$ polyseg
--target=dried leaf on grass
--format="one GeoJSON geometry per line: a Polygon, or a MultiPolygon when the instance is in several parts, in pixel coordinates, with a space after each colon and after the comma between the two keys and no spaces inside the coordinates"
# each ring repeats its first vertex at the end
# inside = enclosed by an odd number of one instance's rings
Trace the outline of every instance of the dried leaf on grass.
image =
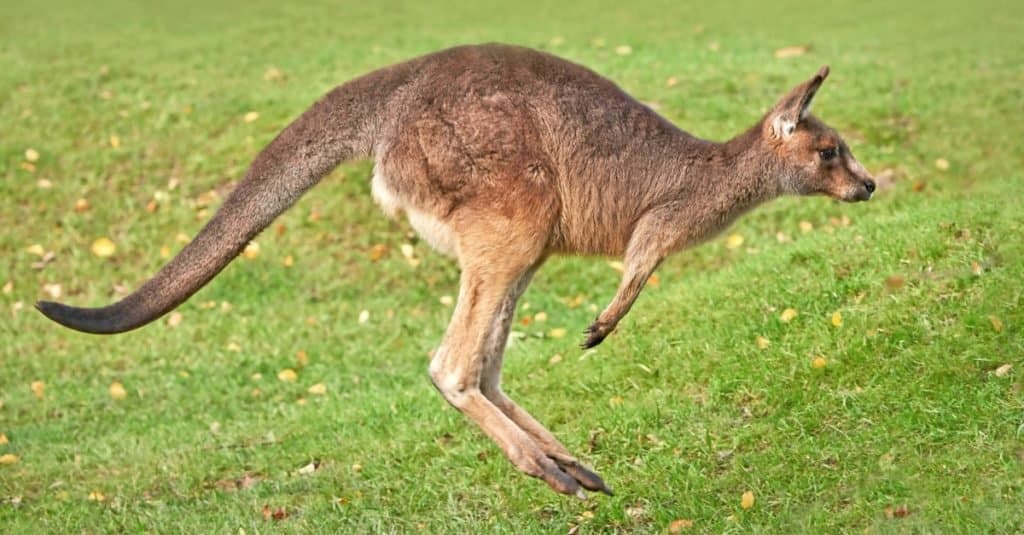
{"type": "Polygon", "coordinates": [[[691,528],[694,526],[694,521],[691,519],[678,519],[671,521],[668,527],[669,533],[674,535],[682,532],[683,530],[691,528]]]}
{"type": "Polygon", "coordinates": [[[779,48],[774,51],[774,57],[778,59],[785,59],[804,55],[810,51],[810,45],[796,45],[779,48]]]}
{"type": "Polygon", "coordinates": [[[749,491],[744,492],[741,498],[741,508],[745,510],[752,508],[755,502],[754,492],[747,490],[749,491]]]}
{"type": "Polygon", "coordinates": [[[322,463],[318,460],[315,460],[303,466],[297,470],[297,474],[302,475],[311,475],[318,470],[322,463]]]}
{"type": "Polygon", "coordinates": [[[265,521],[273,520],[278,521],[288,518],[290,514],[283,506],[276,509],[271,509],[269,505],[264,505],[262,509],[262,516],[265,521]]]}
{"type": "Polygon", "coordinates": [[[113,400],[124,400],[127,396],[127,392],[123,385],[120,381],[113,381],[108,388],[108,392],[110,396],[113,400]]]}
{"type": "Polygon", "coordinates": [[[892,506],[887,506],[884,510],[885,517],[889,519],[899,518],[903,518],[910,515],[910,511],[907,505],[903,504],[904,505],[892,506]]]}

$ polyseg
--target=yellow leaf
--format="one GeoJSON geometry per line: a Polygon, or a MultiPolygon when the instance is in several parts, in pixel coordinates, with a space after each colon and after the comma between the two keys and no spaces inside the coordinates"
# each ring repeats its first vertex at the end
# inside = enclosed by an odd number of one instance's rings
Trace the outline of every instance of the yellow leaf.
{"type": "Polygon", "coordinates": [[[297,374],[294,370],[290,368],[286,368],[278,372],[277,376],[279,380],[286,382],[293,382],[297,380],[297,374]]]}
{"type": "Polygon", "coordinates": [[[38,244],[33,244],[26,249],[27,252],[34,255],[42,257],[46,254],[45,250],[42,245],[38,244]]]}
{"type": "Polygon", "coordinates": [[[160,247],[159,254],[161,258],[169,258],[171,254],[171,250],[169,246],[164,245],[160,247]]]}
{"type": "Polygon", "coordinates": [[[625,266],[623,262],[619,261],[610,261],[606,263],[613,269],[621,273],[625,272],[625,266]]]}
{"type": "Polygon", "coordinates": [[[11,465],[16,463],[19,461],[19,457],[14,454],[8,453],[0,456],[0,465],[11,465]]]}
{"type": "Polygon", "coordinates": [[[119,136],[115,135],[111,135],[109,139],[110,146],[115,149],[119,148],[121,146],[121,142],[119,136]]]}
{"type": "Polygon", "coordinates": [[[744,492],[741,498],[741,507],[746,510],[752,508],[754,504],[755,500],[753,491],[749,491],[744,492]]]}
{"type": "Polygon", "coordinates": [[[256,121],[259,117],[259,113],[254,111],[250,111],[244,115],[244,121],[248,123],[250,123],[256,121]]]}
{"type": "Polygon", "coordinates": [[[369,253],[369,257],[372,262],[377,262],[387,254],[388,250],[388,246],[385,244],[376,244],[370,249],[369,253]]]}
{"type": "Polygon", "coordinates": [[[441,304],[446,307],[448,306],[452,306],[454,302],[453,296],[449,295],[444,295],[439,298],[440,305],[441,304]]]}
{"type": "Polygon", "coordinates": [[[808,45],[797,45],[795,46],[789,46],[778,49],[774,51],[774,57],[778,59],[783,59],[800,56],[806,54],[810,48],[808,45]]]}
{"type": "Polygon", "coordinates": [[[842,316],[840,311],[835,311],[831,317],[831,322],[833,326],[838,328],[842,326],[843,322],[842,316]]]}
{"type": "Polygon", "coordinates": [[[976,261],[972,261],[971,266],[971,270],[974,275],[979,276],[983,273],[983,269],[980,263],[976,261]]]}
{"type": "Polygon", "coordinates": [[[47,283],[43,285],[43,290],[47,295],[53,299],[59,299],[62,294],[62,285],[55,283],[47,283]]]}
{"type": "Polygon", "coordinates": [[[766,349],[770,345],[770,341],[766,338],[762,336],[757,336],[755,341],[758,348],[762,349],[766,349]]]}
{"type": "Polygon", "coordinates": [[[812,367],[815,369],[822,369],[827,366],[827,362],[825,358],[819,356],[814,358],[812,362],[812,367]]]}
{"type": "Polygon", "coordinates": [[[30,386],[32,392],[36,398],[41,399],[45,398],[45,382],[38,380],[32,382],[30,386]]]}
{"type": "Polygon", "coordinates": [[[1009,374],[1012,369],[1013,365],[1009,362],[998,367],[994,372],[997,377],[1003,377],[1009,374]]]}
{"type": "Polygon", "coordinates": [[[548,318],[548,316],[545,312],[541,311],[542,312],[538,312],[533,316],[533,320],[536,322],[546,322],[548,318]]]}
{"type": "Polygon", "coordinates": [[[947,171],[950,167],[949,161],[943,158],[937,158],[934,163],[936,168],[942,171],[947,171]]]}
{"type": "Polygon", "coordinates": [[[680,533],[683,529],[688,529],[694,526],[694,521],[690,519],[678,519],[671,521],[668,527],[669,533],[674,535],[680,533]]]}
{"type": "Polygon", "coordinates": [[[726,243],[726,247],[732,250],[737,249],[743,245],[744,241],[744,237],[739,234],[733,234],[727,237],[726,243]]]}
{"type": "Polygon", "coordinates": [[[609,400],[609,404],[611,407],[615,407],[619,406],[624,402],[624,398],[620,396],[616,395],[617,396],[612,396],[609,400]]]}
{"type": "Polygon", "coordinates": [[[549,331],[548,334],[551,338],[559,339],[565,337],[567,333],[567,329],[563,328],[554,328],[549,331]]]}
{"type": "Polygon", "coordinates": [[[169,314],[167,321],[167,325],[170,327],[176,327],[182,323],[183,317],[181,313],[175,311],[169,314]]]}
{"type": "Polygon", "coordinates": [[[802,233],[808,233],[812,231],[814,227],[812,223],[808,221],[799,221],[799,227],[802,233]]]}
{"type": "Polygon", "coordinates": [[[562,361],[563,358],[561,354],[554,354],[549,360],[549,364],[553,365],[558,363],[562,361]]]}
{"type": "Polygon", "coordinates": [[[621,45],[616,47],[615,51],[617,55],[624,56],[632,54],[632,48],[628,45],[621,45]]]}
{"type": "Polygon", "coordinates": [[[27,148],[24,153],[25,160],[29,162],[37,162],[40,156],[39,152],[32,148],[27,148]]]}
{"type": "Polygon", "coordinates": [[[791,308],[786,308],[780,315],[780,321],[787,323],[791,321],[797,317],[798,313],[795,309],[791,308]]]}
{"type": "Polygon", "coordinates": [[[73,208],[75,212],[79,213],[83,213],[89,210],[91,206],[88,200],[84,198],[80,198],[76,200],[73,208]]]}
{"type": "Polygon", "coordinates": [[[325,384],[321,383],[316,383],[308,388],[308,393],[314,395],[325,395],[327,391],[325,384]]]}
{"type": "Polygon", "coordinates": [[[0,445],[5,445],[9,443],[8,437],[4,433],[0,433],[0,445]]]}
{"type": "Polygon", "coordinates": [[[264,72],[263,77],[264,81],[275,81],[283,79],[284,75],[282,71],[275,67],[270,67],[264,72]]]}
{"type": "Polygon", "coordinates": [[[367,310],[362,310],[359,314],[358,319],[358,323],[363,324],[367,323],[369,321],[370,317],[370,312],[367,310]]]}
{"type": "Polygon", "coordinates": [[[292,267],[294,264],[294,259],[292,255],[288,255],[282,260],[282,264],[286,267],[292,267]]]}
{"type": "Polygon", "coordinates": [[[260,254],[260,247],[258,243],[252,240],[245,248],[243,252],[243,256],[247,259],[251,260],[257,258],[260,254]]]}
{"type": "Polygon", "coordinates": [[[91,252],[96,256],[100,258],[106,258],[112,256],[116,250],[116,246],[113,241],[105,237],[100,237],[93,242],[91,246],[91,252]]]}
{"type": "Polygon", "coordinates": [[[13,289],[13,281],[9,280],[3,285],[2,289],[2,293],[4,294],[8,294],[12,293],[13,289]]]}
{"type": "Polygon", "coordinates": [[[115,400],[121,400],[127,398],[127,393],[122,383],[118,381],[114,381],[109,385],[108,390],[110,397],[115,400]]]}
{"type": "Polygon", "coordinates": [[[94,501],[101,502],[106,500],[105,496],[102,492],[97,490],[94,490],[89,493],[88,498],[89,501],[94,501]]]}
{"type": "Polygon", "coordinates": [[[1003,329],[1003,324],[997,316],[993,315],[989,315],[988,318],[995,332],[1001,332],[1003,329]]]}

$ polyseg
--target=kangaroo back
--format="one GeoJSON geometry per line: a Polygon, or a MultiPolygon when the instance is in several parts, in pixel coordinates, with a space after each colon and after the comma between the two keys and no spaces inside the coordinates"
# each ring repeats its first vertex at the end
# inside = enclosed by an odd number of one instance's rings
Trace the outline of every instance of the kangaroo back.
{"type": "Polygon", "coordinates": [[[88,333],[107,334],[132,330],[159,318],[187,299],[213,278],[245,248],[247,244],[309,189],[343,161],[370,155],[385,102],[405,80],[411,65],[406,63],[377,71],[339,86],[327,94],[281,132],[254,160],[243,179],[197,236],[150,280],[119,302],[100,308],[76,308],[53,302],[40,301],[36,307],[49,318],[67,327],[88,333]]]}

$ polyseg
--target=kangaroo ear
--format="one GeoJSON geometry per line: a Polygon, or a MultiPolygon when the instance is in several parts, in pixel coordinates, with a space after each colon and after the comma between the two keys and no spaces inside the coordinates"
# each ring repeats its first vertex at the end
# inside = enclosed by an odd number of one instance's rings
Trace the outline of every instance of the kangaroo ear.
{"type": "Polygon", "coordinates": [[[817,73],[810,79],[794,88],[777,103],[770,115],[770,123],[773,136],[780,139],[788,139],[793,133],[798,122],[806,117],[814,97],[817,91],[829,74],[829,67],[826,65],[821,67],[817,73]]]}

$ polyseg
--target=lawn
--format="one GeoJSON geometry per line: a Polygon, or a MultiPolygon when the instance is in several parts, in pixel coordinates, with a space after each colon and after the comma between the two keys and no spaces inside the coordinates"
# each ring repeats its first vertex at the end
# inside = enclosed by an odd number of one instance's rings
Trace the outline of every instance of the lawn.
{"type": "Polygon", "coordinates": [[[1004,533],[1024,531],[1024,245],[1024,120],[1024,8],[1021,3],[862,2],[841,8],[790,1],[729,6],[675,2],[521,2],[508,6],[391,2],[240,3],[42,2],[0,2],[0,277],[0,532],[495,532],[579,532],[1004,533]],[[383,218],[369,196],[369,163],[345,164],[257,239],[257,245],[172,315],[141,330],[108,338],[61,329],[31,309],[35,300],[55,298],[80,305],[105,305],[151,276],[206,220],[261,147],[327,89],[370,70],[452,44],[507,41],[547,50],[596,69],[691,133],[724,140],[751,125],[781,94],[828,63],[833,71],[817,98],[814,112],[839,130],[882,186],[871,203],[848,205],[821,198],[779,200],[744,217],[722,237],[667,260],[615,334],[593,351],[578,350],[583,330],[614,294],[619,274],[607,258],[557,258],[545,265],[522,301],[505,367],[505,389],[615,488],[615,497],[566,498],[516,471],[485,436],[437,395],[426,375],[428,355],[443,333],[457,288],[458,269],[415,237],[408,225],[383,218]],[[807,45],[780,59],[776,50],[807,45]]]}

